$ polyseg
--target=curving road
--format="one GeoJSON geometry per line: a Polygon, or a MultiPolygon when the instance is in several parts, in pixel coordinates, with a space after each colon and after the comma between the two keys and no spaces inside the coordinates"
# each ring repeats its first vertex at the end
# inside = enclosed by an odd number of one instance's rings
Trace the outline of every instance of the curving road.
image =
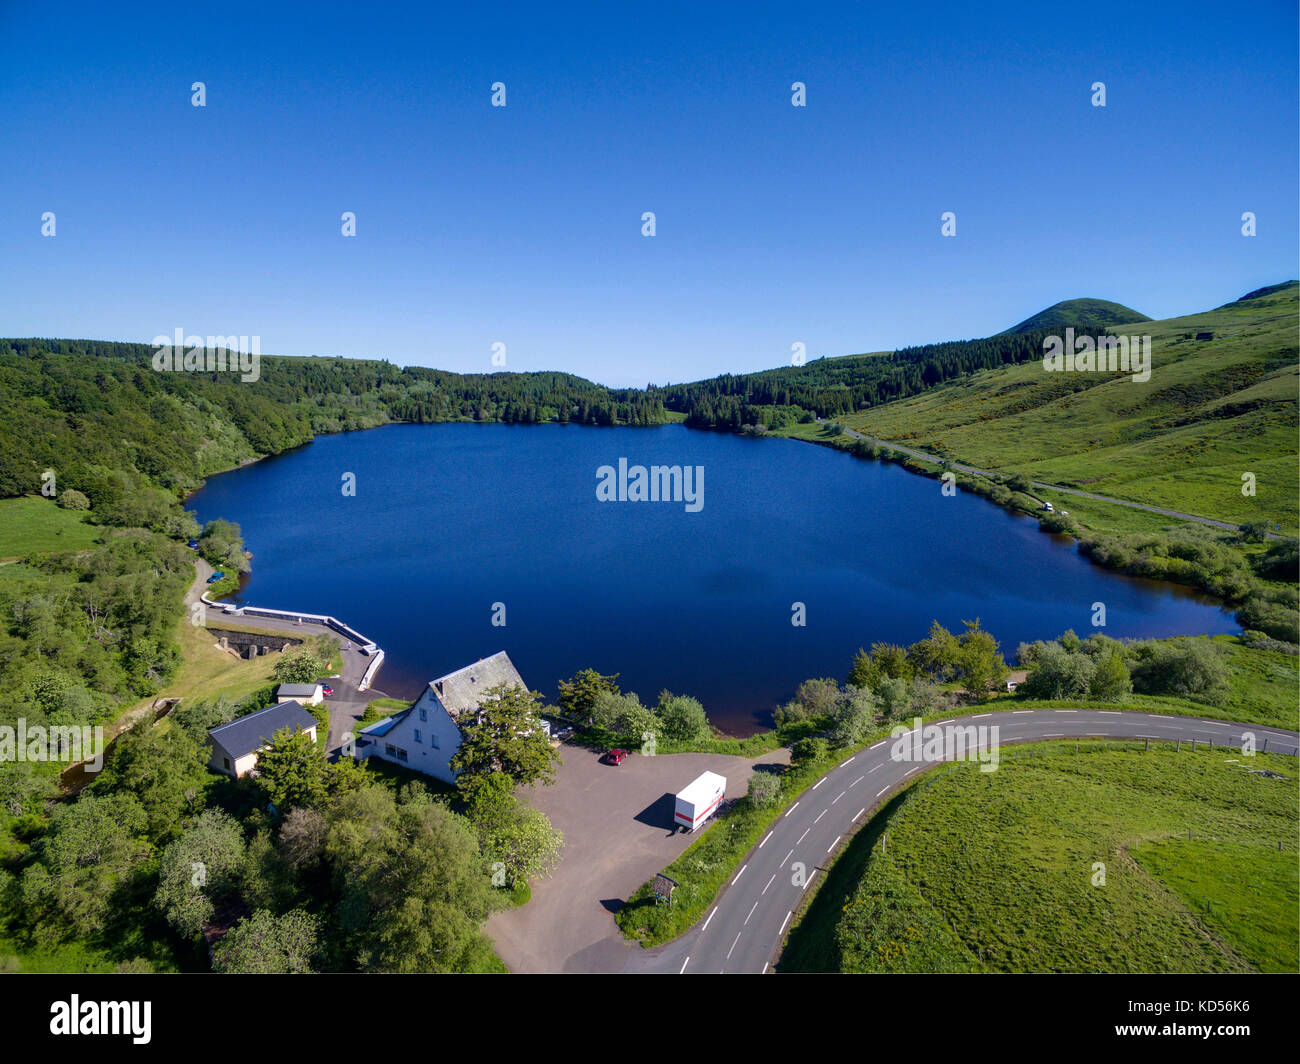
{"type": "MultiPolygon", "coordinates": [[[[896,789],[933,763],[891,760],[895,741],[888,738],[858,753],[831,770],[778,819],[696,928],[672,943],[630,960],[624,971],[763,974],[775,965],[782,941],[805,890],[823,874],[840,847],[896,789]],[[803,886],[793,880],[796,863],[807,868],[803,886]]],[[[1029,741],[1094,737],[1193,742],[1240,748],[1245,733],[1254,734],[1257,750],[1295,755],[1300,749],[1300,734],[1276,728],[1134,712],[1048,709],[986,713],[934,722],[939,725],[999,727],[999,745],[1029,741]]]]}

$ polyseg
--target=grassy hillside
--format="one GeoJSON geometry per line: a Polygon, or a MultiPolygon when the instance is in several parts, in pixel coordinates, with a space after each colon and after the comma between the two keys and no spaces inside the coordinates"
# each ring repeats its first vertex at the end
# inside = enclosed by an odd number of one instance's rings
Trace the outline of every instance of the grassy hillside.
{"type": "Polygon", "coordinates": [[[842,855],[790,939],[781,969],[862,972],[965,971],[1212,972],[1297,970],[1297,775],[1294,757],[1230,758],[1226,752],[1108,744],[1070,743],[1013,748],[995,773],[980,773],[965,766],[937,771],[875,818],[842,855]],[[1105,885],[1096,883],[1097,861],[1104,865],[1105,885]],[[1255,773],[1259,768],[1282,774],[1279,779],[1255,773]]]}
{"type": "Polygon", "coordinates": [[[1039,361],[984,371],[907,399],[842,417],[843,424],[872,436],[913,446],[982,468],[1029,473],[1031,478],[1240,524],[1263,521],[1293,535],[1297,529],[1297,330],[1300,325],[1295,281],[1204,313],[1142,324],[1141,332],[1152,336],[1151,380],[1139,384],[1126,375],[1047,373],[1039,361]],[[1255,473],[1257,496],[1242,495],[1242,473],[1255,473]],[[1213,339],[1195,339],[1209,331],[1213,339]]]}
{"type": "Polygon", "coordinates": [[[1080,298],[1060,302],[1028,318],[1004,332],[1011,334],[1029,333],[1041,330],[1062,330],[1069,326],[1079,330],[1106,329],[1115,324],[1151,321],[1149,317],[1121,304],[1100,299],[1080,298]]]}
{"type": "Polygon", "coordinates": [[[62,509],[49,500],[39,496],[0,500],[0,563],[34,554],[88,548],[98,541],[103,530],[87,522],[87,512],[62,509]]]}

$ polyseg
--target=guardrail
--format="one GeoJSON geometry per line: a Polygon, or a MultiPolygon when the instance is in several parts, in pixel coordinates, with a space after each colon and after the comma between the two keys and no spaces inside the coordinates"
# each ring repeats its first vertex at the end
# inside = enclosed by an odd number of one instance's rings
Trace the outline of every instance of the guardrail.
{"type": "Polygon", "coordinates": [[[379,651],[377,644],[347,625],[332,616],[251,606],[238,606],[209,599],[206,590],[200,597],[205,604],[220,608],[224,614],[231,616],[253,615],[294,621],[298,623],[315,623],[329,628],[344,635],[357,644],[360,651],[368,656],[379,651]]]}

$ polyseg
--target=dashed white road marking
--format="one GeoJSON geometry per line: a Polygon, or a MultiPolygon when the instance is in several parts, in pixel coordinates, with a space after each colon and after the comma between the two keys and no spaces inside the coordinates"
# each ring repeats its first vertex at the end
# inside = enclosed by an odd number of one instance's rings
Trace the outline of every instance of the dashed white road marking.
{"type": "Polygon", "coordinates": [[[806,890],[808,885],[812,882],[812,880],[816,873],[817,869],[814,868],[807,881],[803,886],[803,889],[806,890]]]}
{"type": "Polygon", "coordinates": [[[679,970],[679,974],[683,974],[689,961],[690,957],[688,955],[683,963],[681,969],[679,970]]]}
{"type": "Polygon", "coordinates": [[[787,917],[783,921],[780,929],[777,936],[779,936],[783,933],[786,926],[792,915],[792,911],[787,913],[787,917]]]}
{"type": "Polygon", "coordinates": [[[774,873],[765,886],[761,892],[761,895],[766,893],[766,890],[769,888],[776,877],[776,874],[774,873]]]}
{"type": "Polygon", "coordinates": [[[726,959],[729,960],[742,933],[738,933],[735,940],[733,942],[731,949],[729,949],[726,959]]]}
{"type": "Polygon", "coordinates": [[[796,845],[803,841],[807,834],[810,832],[811,828],[808,828],[799,838],[796,842],[796,845]]]}
{"type": "Polygon", "coordinates": [[[831,803],[832,806],[838,802],[844,795],[847,791],[847,789],[841,792],[831,803]]]}
{"type": "Polygon", "coordinates": [[[983,719],[991,716],[991,714],[987,713],[985,714],[975,715],[970,719],[983,719]]]}
{"type": "Polygon", "coordinates": [[[757,907],[758,900],[756,900],[745,920],[743,926],[747,924],[749,920],[752,916],[757,907]]]}
{"type": "Polygon", "coordinates": [[[735,878],[731,881],[731,885],[735,885],[738,880],[746,869],[747,867],[747,863],[741,867],[735,878]]]}
{"type": "Polygon", "coordinates": [[[826,781],[826,777],[824,777],[816,783],[811,790],[815,791],[819,787],[826,781]]]}
{"type": "Polygon", "coordinates": [[[790,808],[784,816],[783,818],[788,818],[794,810],[798,805],[800,801],[796,801],[790,808]]]}
{"type": "Polygon", "coordinates": [[[886,787],[876,793],[877,798],[884,794],[890,788],[886,787]]]}
{"type": "Polygon", "coordinates": [[[885,766],[882,763],[881,765],[877,765],[871,769],[869,771],[867,774],[870,774],[885,766]]]}
{"type": "Polygon", "coordinates": [[[836,837],[836,839],[832,843],[827,849],[827,853],[830,853],[838,843],[843,836],[841,835],[836,837]]]}
{"type": "Polygon", "coordinates": [[[765,961],[762,970],[760,971],[760,975],[765,974],[768,967],[769,962],[765,961]]]}
{"type": "Polygon", "coordinates": [[[910,770],[904,774],[904,778],[905,778],[918,771],[921,766],[917,766],[910,770]]]}
{"type": "Polygon", "coordinates": [[[1020,711],[1012,711],[1013,715],[1028,714],[1035,711],[1029,710],[1022,710],[1020,711]]]}
{"type": "Polygon", "coordinates": [[[884,745],[889,740],[882,740],[874,745],[869,748],[869,749],[873,750],[878,748],[884,745]]]}
{"type": "Polygon", "coordinates": [[[935,726],[940,726],[953,723],[955,719],[949,719],[949,720],[937,722],[935,726]]]}
{"type": "Polygon", "coordinates": [[[793,847],[790,852],[786,856],[781,863],[779,868],[784,868],[785,864],[793,854],[793,847]]]}
{"type": "Polygon", "coordinates": [[[853,755],[843,762],[841,763],[839,767],[843,767],[850,763],[855,759],[856,755],[853,755]]]}
{"type": "Polygon", "coordinates": [[[859,810],[857,814],[853,817],[851,822],[855,822],[865,811],[865,806],[863,809],[859,810]]]}
{"type": "Polygon", "coordinates": [[[706,930],[711,920],[718,910],[718,907],[715,907],[706,920],[701,930],[703,931],[706,930]]]}
{"type": "Polygon", "coordinates": [[[828,810],[824,809],[818,816],[814,821],[814,825],[825,815],[828,810]]]}
{"type": "Polygon", "coordinates": [[[854,786],[865,778],[865,775],[857,778],[853,782],[850,786],[854,786]]]}
{"type": "Polygon", "coordinates": [[[769,831],[768,833],[760,843],[758,848],[761,849],[764,844],[772,837],[773,832],[769,831]]]}

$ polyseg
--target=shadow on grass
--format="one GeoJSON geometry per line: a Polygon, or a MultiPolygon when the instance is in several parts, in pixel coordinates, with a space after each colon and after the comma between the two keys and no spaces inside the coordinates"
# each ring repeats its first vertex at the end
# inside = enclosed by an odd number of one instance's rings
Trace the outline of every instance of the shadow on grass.
{"type": "Polygon", "coordinates": [[[821,973],[838,973],[841,967],[839,951],[835,941],[835,931],[844,909],[851,901],[865,873],[880,837],[885,833],[896,814],[904,807],[912,792],[911,787],[888,801],[853,838],[837,860],[790,934],[777,966],[778,972],[821,973]]]}

